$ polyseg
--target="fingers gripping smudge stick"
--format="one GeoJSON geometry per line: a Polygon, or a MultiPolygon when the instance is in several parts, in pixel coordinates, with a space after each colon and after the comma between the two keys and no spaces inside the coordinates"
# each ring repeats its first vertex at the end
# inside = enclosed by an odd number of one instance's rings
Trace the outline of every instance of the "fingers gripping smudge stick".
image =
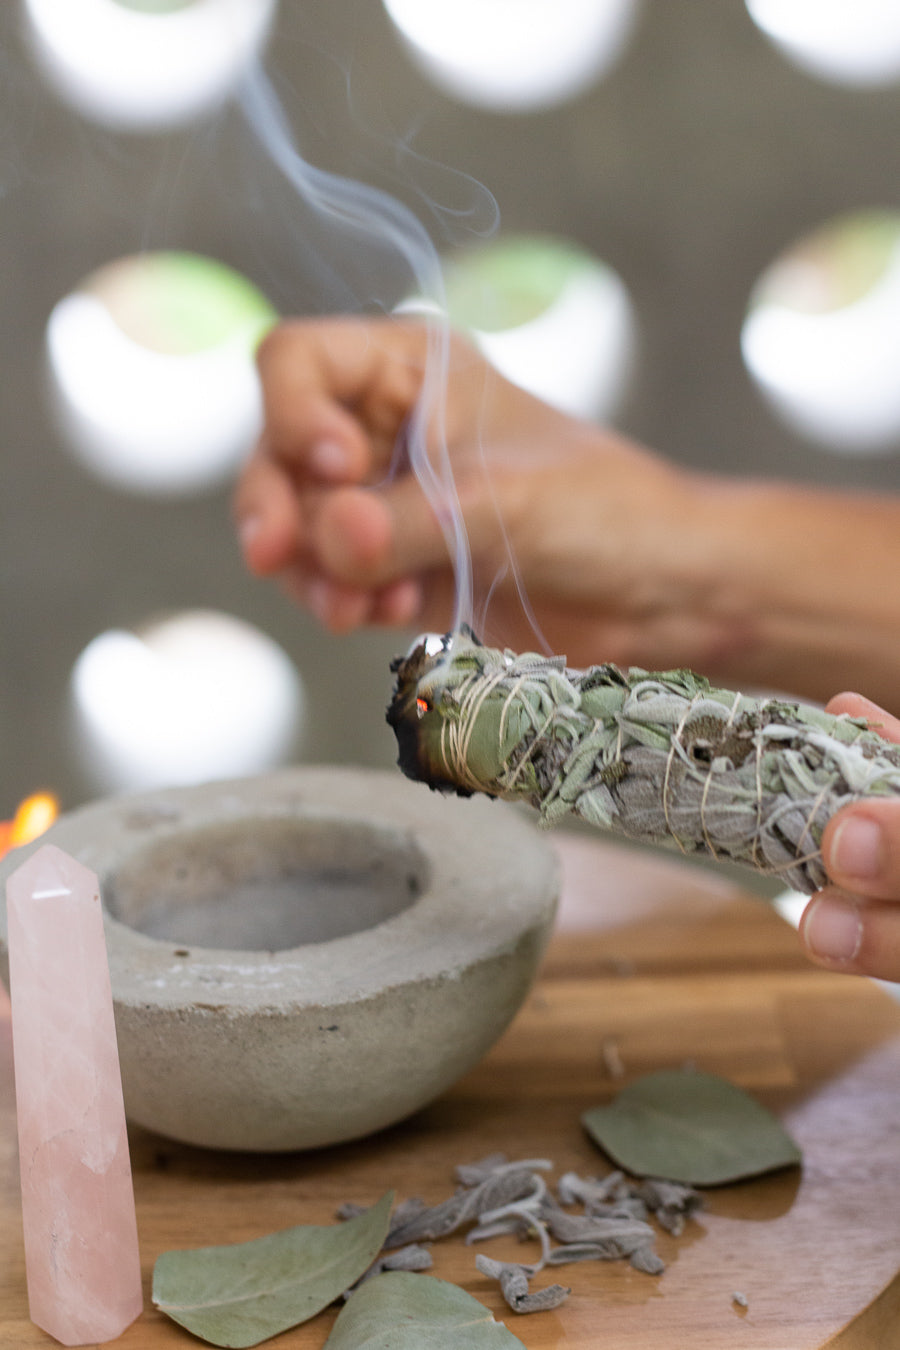
{"type": "Polygon", "coordinates": [[[604,664],[581,670],[567,669],[564,658],[512,653],[480,645],[469,633],[456,633],[439,640],[423,640],[392,666],[397,681],[387,717],[397,736],[400,766],[408,776],[439,790],[523,800],[539,810],[542,822],[551,826],[571,814],[632,839],[735,862],[778,877],[798,891],[812,893],[827,882],[819,848],[826,823],[840,808],[863,797],[900,795],[900,746],[890,744],[857,720],[779,698],[758,699],[715,687],[687,669],[656,673],[604,664]]]}

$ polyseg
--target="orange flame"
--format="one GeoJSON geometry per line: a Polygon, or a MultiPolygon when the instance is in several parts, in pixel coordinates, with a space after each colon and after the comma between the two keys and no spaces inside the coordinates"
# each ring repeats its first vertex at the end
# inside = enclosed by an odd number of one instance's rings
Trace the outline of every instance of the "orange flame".
{"type": "Polygon", "coordinates": [[[31,842],[45,832],[60,813],[57,798],[49,792],[39,792],[29,796],[20,803],[13,818],[7,821],[0,821],[0,859],[10,850],[31,842]]]}

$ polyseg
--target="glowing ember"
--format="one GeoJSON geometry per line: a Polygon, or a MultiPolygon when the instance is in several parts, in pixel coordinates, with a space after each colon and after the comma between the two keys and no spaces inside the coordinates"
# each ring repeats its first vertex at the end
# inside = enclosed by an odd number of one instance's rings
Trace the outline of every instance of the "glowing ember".
{"type": "Polygon", "coordinates": [[[12,849],[31,842],[45,832],[56,818],[59,812],[58,802],[54,795],[48,792],[39,792],[29,796],[20,803],[13,818],[7,821],[0,821],[0,858],[12,849]]]}

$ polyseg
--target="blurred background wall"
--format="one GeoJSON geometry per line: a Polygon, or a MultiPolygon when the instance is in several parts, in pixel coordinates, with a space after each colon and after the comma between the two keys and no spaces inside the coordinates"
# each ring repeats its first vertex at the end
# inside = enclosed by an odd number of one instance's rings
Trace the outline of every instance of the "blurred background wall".
{"type": "Polygon", "coordinates": [[[285,759],[391,765],[395,751],[382,715],[389,693],[388,662],[412,634],[325,635],[274,589],[244,573],[229,521],[229,483],[257,416],[237,368],[269,314],[391,308],[409,292],[409,276],[392,259],[333,244],[262,150],[241,109],[224,93],[256,49],[309,162],[392,193],[461,265],[459,312],[480,330],[533,319],[561,292],[575,307],[550,334],[553,367],[571,368],[597,340],[582,386],[559,394],[690,466],[896,490],[900,441],[900,243],[900,18],[895,5],[706,0],[492,0],[431,6],[376,0],[202,0],[9,0],[0,18],[0,820],[36,787],[53,788],[65,809],[108,789],[254,769],[285,759]],[[166,447],[224,442],[222,463],[189,482],[136,481],[111,461],[131,422],[166,447]],[[494,260],[499,299],[483,325],[475,312],[492,275],[490,253],[467,278],[467,210],[484,231],[491,206],[481,183],[500,208],[494,260]],[[547,58],[537,93],[517,87],[506,66],[527,74],[527,36],[547,58]],[[167,273],[109,269],[119,259],[198,255],[167,273]],[[443,11],[448,27],[430,38],[414,25],[426,10],[443,11]],[[223,30],[236,39],[212,73],[202,65],[223,30]],[[826,32],[837,10],[850,10],[862,32],[826,32]],[[143,92],[140,60],[116,51],[123,41],[155,75],[143,92]],[[516,266],[542,281],[517,291],[516,266]],[[104,94],[103,51],[115,69],[104,94]],[[584,319],[591,296],[603,313],[584,319]]]}

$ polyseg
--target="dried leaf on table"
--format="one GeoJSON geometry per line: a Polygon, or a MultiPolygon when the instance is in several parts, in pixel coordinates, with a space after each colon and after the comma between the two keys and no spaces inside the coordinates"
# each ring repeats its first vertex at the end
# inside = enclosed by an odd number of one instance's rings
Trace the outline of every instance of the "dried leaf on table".
{"type": "Polygon", "coordinates": [[[393,1192],[387,1192],[378,1203],[354,1219],[330,1226],[299,1226],[239,1244],[164,1252],[155,1263],[152,1298],[156,1307],[197,1336],[213,1345],[237,1348],[253,1346],[315,1315],[336,1299],[363,1274],[381,1250],[388,1231],[393,1192]]]}
{"type": "Polygon", "coordinates": [[[637,1176],[665,1178],[690,1185],[720,1185],[801,1162],[800,1150],[778,1121],[766,1108],[740,1089],[720,1077],[693,1071],[671,1070],[650,1074],[625,1087],[610,1104],[592,1109],[581,1117],[588,1134],[615,1162],[637,1176]]]}
{"type": "Polygon", "coordinates": [[[440,1350],[524,1350],[523,1343],[502,1324],[496,1321],[490,1311],[459,1287],[429,1275],[389,1272],[368,1280],[353,1294],[340,1313],[326,1343],[326,1350],[440,1350]]]}
{"type": "Polygon", "coordinates": [[[566,1300],[571,1293],[571,1288],[558,1284],[550,1285],[536,1291],[530,1290],[529,1281],[541,1267],[519,1263],[498,1261],[480,1254],[476,1259],[476,1267],[484,1275],[499,1282],[504,1298],[512,1310],[520,1314],[526,1314],[554,1309],[566,1300]]]}
{"type": "Polygon", "coordinates": [[[477,1184],[458,1190],[446,1200],[431,1208],[423,1206],[420,1201],[405,1202],[396,1209],[385,1246],[392,1248],[413,1243],[437,1240],[472,1222],[478,1217],[528,1198],[542,1183],[532,1170],[531,1161],[499,1166],[489,1171],[477,1184]]]}

